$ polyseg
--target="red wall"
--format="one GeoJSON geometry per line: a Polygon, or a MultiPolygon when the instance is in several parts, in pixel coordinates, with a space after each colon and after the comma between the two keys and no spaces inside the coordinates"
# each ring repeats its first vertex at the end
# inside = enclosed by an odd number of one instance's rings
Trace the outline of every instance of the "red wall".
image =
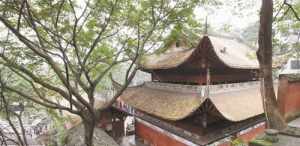
{"type": "MultiPolygon", "coordinates": [[[[135,124],[136,128],[136,136],[146,141],[152,145],[150,146],[188,146],[160,132],[137,121],[136,122],[135,124]]],[[[243,134],[237,134],[237,137],[242,139],[244,142],[248,142],[254,138],[258,135],[263,133],[265,128],[265,124],[263,124],[251,129],[243,134]]],[[[224,143],[217,145],[220,146],[231,146],[230,143],[231,142],[224,142],[224,143]]]]}
{"type": "Polygon", "coordinates": [[[252,140],[258,135],[264,133],[265,128],[265,124],[261,125],[260,125],[250,130],[244,134],[238,134],[237,137],[241,139],[245,142],[248,142],[252,140]]]}
{"type": "Polygon", "coordinates": [[[136,121],[135,125],[136,135],[144,140],[149,141],[147,142],[151,144],[151,146],[186,146],[186,145],[180,142],[175,140],[170,137],[151,128],[137,121],[136,121]]]}
{"type": "Polygon", "coordinates": [[[288,78],[283,76],[284,77],[280,77],[278,91],[278,103],[280,112],[281,112],[287,121],[288,121],[300,114],[300,82],[292,82],[288,81],[288,78]]]}
{"type": "MultiPolygon", "coordinates": [[[[243,140],[243,142],[246,142],[247,143],[258,136],[260,134],[264,133],[265,128],[265,124],[261,124],[263,125],[260,125],[248,131],[243,134],[237,134],[237,137],[243,140]]],[[[225,142],[217,146],[231,146],[231,145],[230,141],[226,142],[225,142]]]]}

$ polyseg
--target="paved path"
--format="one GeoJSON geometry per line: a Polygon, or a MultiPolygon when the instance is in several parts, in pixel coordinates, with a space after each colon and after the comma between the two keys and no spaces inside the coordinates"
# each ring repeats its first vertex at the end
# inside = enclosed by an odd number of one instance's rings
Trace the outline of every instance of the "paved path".
{"type": "Polygon", "coordinates": [[[279,134],[281,135],[278,136],[280,140],[279,141],[279,142],[274,144],[273,146],[300,146],[300,138],[298,137],[291,136],[279,134]]]}
{"type": "MultiPolygon", "coordinates": [[[[289,127],[300,128],[300,117],[298,118],[297,118],[294,120],[288,123],[288,125],[289,127]]],[[[300,145],[299,144],[299,146],[300,146],[300,145]]]]}
{"type": "Polygon", "coordinates": [[[141,142],[137,140],[136,139],[134,135],[130,135],[132,136],[124,136],[122,139],[120,146],[148,146],[146,145],[145,145],[141,142]]]}
{"type": "Polygon", "coordinates": [[[298,118],[288,123],[288,127],[284,132],[283,130],[283,134],[278,134],[279,142],[274,144],[273,146],[300,146],[300,118],[298,118]]]}

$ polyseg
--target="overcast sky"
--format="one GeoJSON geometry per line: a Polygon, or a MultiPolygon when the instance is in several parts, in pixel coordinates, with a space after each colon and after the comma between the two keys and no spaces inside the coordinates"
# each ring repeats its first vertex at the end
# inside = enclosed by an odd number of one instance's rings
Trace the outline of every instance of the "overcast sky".
{"type": "MultiPolygon", "coordinates": [[[[246,27],[250,24],[255,23],[259,18],[259,9],[261,4],[261,0],[218,0],[223,4],[219,6],[212,5],[214,6],[211,6],[199,7],[195,9],[196,19],[199,21],[205,21],[205,17],[207,16],[209,25],[215,30],[222,29],[225,25],[230,26],[231,31],[233,31],[238,32],[246,27]]],[[[82,3],[84,6],[84,0],[79,0],[79,3],[82,3]]],[[[3,26],[1,22],[0,27],[2,27],[3,26]]]]}
{"type": "Polygon", "coordinates": [[[222,0],[220,1],[224,4],[223,5],[217,6],[212,6],[200,7],[195,10],[196,18],[200,21],[204,21],[206,16],[208,17],[208,23],[214,28],[220,29],[221,28],[225,25],[229,25],[234,30],[238,30],[242,29],[246,27],[250,24],[255,22],[258,21],[259,17],[259,11],[261,3],[261,0],[222,0]]]}

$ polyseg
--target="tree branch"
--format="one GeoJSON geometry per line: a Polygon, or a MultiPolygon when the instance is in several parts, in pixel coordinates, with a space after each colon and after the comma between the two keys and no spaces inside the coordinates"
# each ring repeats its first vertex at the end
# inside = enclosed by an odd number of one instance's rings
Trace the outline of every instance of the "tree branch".
{"type": "Polygon", "coordinates": [[[23,9],[25,5],[25,0],[23,0],[21,6],[20,11],[19,9],[19,14],[17,26],[17,30],[19,31],[20,30],[21,18],[23,9]]]}
{"type": "Polygon", "coordinates": [[[284,0],[284,4],[288,6],[290,10],[292,10],[293,13],[295,17],[299,22],[300,20],[300,18],[298,14],[294,8],[291,4],[287,3],[287,0],[284,0]]]}
{"type": "MultiPolygon", "coordinates": [[[[32,81],[17,71],[11,68],[8,69],[10,69],[14,72],[19,76],[25,80],[30,84],[33,89],[33,90],[38,96],[41,100],[49,104],[50,105],[56,106],[59,109],[68,111],[75,114],[79,114],[79,112],[75,110],[71,109],[73,108],[68,109],[67,107],[61,105],[49,100],[42,95],[41,93],[36,87],[32,81]]],[[[74,103],[75,104],[77,108],[83,108],[77,103],[72,98],[70,102],[74,103]]],[[[68,99],[64,97],[67,101],[68,99]]]]}
{"type": "Polygon", "coordinates": [[[10,116],[10,112],[8,108],[8,102],[7,102],[5,97],[3,93],[4,92],[3,89],[3,83],[1,82],[2,80],[0,76],[0,96],[4,104],[5,111],[6,115],[6,118],[10,126],[13,130],[18,140],[20,145],[23,146],[24,146],[24,143],[15,126],[12,122],[10,116]]]}
{"type": "Polygon", "coordinates": [[[106,20],[105,24],[103,25],[101,30],[98,34],[96,38],[93,42],[88,52],[87,51],[87,55],[84,57],[83,64],[84,65],[85,65],[88,59],[95,48],[100,41],[103,34],[106,30],[106,29],[109,24],[111,20],[111,18],[113,14],[115,8],[117,4],[118,0],[115,0],[115,2],[116,3],[112,4],[112,9],[111,7],[110,13],[107,19],[106,20]]]}
{"type": "MultiPolygon", "coordinates": [[[[22,42],[38,55],[40,56],[46,60],[57,75],[64,85],[66,87],[68,87],[68,85],[66,77],[63,75],[61,70],[57,64],[49,55],[45,53],[40,51],[39,46],[34,46],[30,43],[31,41],[17,31],[14,27],[9,24],[7,20],[6,20],[2,17],[0,17],[0,21],[14,33],[19,39],[22,42]]],[[[92,112],[93,111],[93,107],[77,92],[76,91],[72,86],[69,86],[70,90],[75,97],[85,106],[92,112]]],[[[34,21],[34,19],[31,19],[31,21],[34,21]]]]}

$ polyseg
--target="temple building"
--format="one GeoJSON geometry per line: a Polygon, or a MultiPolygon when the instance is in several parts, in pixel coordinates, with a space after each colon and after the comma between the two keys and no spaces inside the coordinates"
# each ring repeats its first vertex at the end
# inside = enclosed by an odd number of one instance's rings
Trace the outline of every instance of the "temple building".
{"type": "Polygon", "coordinates": [[[143,58],[140,65],[142,70],[151,74],[151,81],[142,84],[137,86],[127,88],[114,106],[118,109],[135,116],[135,133],[137,137],[143,140],[145,144],[160,146],[191,146],[195,145],[200,146],[215,143],[221,146],[228,145],[228,138],[234,139],[238,137],[245,141],[249,141],[257,134],[263,132],[264,126],[263,106],[260,94],[258,79],[258,71],[259,67],[254,50],[234,38],[204,35],[198,42],[192,44],[186,38],[178,39],[169,45],[167,49],[159,53],[154,53],[143,58]]]}

